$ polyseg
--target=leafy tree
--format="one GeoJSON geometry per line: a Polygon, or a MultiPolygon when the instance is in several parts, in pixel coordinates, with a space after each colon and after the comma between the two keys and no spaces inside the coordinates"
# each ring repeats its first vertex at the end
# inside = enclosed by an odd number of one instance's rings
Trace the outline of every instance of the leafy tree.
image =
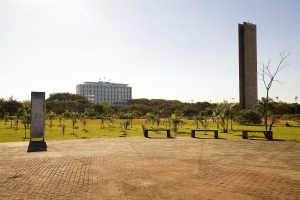
{"type": "Polygon", "coordinates": [[[12,128],[12,121],[14,120],[15,116],[6,116],[6,119],[10,120],[11,124],[11,127],[9,128],[12,128]]]}
{"type": "Polygon", "coordinates": [[[68,92],[66,93],[51,93],[47,99],[45,100],[48,101],[70,101],[83,100],[80,102],[84,102],[88,103],[89,101],[83,96],[82,95],[69,93],[68,92]]]}
{"type": "Polygon", "coordinates": [[[1,99],[0,104],[1,102],[1,112],[3,115],[10,116],[9,118],[13,117],[11,116],[16,116],[18,112],[18,110],[21,106],[22,108],[22,103],[18,101],[15,99],[13,99],[13,96],[10,96],[9,98],[5,100],[6,99],[1,99]]]}
{"type": "Polygon", "coordinates": [[[295,114],[295,109],[294,109],[292,104],[289,104],[285,102],[280,101],[277,103],[273,103],[276,105],[274,105],[276,112],[276,114],[280,115],[289,114],[295,114]]]}
{"type": "Polygon", "coordinates": [[[261,115],[257,112],[253,110],[241,110],[239,113],[238,117],[237,115],[237,122],[241,125],[256,125],[261,124],[262,120],[261,121],[262,116],[263,115],[261,115]]]}

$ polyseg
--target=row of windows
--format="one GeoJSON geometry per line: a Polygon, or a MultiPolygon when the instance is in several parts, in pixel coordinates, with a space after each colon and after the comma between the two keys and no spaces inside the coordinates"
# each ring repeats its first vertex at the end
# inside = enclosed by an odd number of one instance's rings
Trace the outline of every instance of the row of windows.
{"type": "Polygon", "coordinates": [[[131,99],[123,99],[125,100],[117,99],[113,99],[99,98],[101,99],[97,98],[98,99],[94,98],[88,98],[89,101],[95,101],[95,99],[98,103],[99,101],[102,102],[106,102],[119,103],[123,101],[126,101],[131,99]]]}
{"type": "Polygon", "coordinates": [[[129,90],[130,92],[131,88],[127,88],[121,87],[122,88],[118,87],[110,87],[96,86],[81,86],[82,90],[83,88],[94,89],[104,89],[109,90],[107,89],[112,90],[129,90]]]}
{"type": "Polygon", "coordinates": [[[127,98],[132,96],[129,95],[109,95],[105,94],[107,95],[103,94],[98,94],[100,95],[96,94],[97,95],[91,94],[83,94],[83,96],[88,97],[95,97],[93,96],[102,97],[127,97],[127,98]]]}
{"type": "Polygon", "coordinates": [[[88,93],[86,92],[95,93],[121,93],[125,94],[124,93],[129,94],[132,92],[130,91],[119,91],[121,92],[117,91],[107,91],[97,90],[99,91],[91,90],[81,90],[81,93],[88,93]]]}

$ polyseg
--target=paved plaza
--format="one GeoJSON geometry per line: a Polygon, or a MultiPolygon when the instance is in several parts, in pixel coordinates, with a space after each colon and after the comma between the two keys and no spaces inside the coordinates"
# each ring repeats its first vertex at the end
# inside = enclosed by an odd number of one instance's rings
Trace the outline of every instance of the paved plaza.
{"type": "Polygon", "coordinates": [[[282,141],[227,139],[173,138],[124,138],[102,138],[46,141],[47,151],[35,151],[42,149],[29,148],[29,142],[0,143],[0,199],[138,199],[238,199],[300,199],[300,141],[282,141]]]}

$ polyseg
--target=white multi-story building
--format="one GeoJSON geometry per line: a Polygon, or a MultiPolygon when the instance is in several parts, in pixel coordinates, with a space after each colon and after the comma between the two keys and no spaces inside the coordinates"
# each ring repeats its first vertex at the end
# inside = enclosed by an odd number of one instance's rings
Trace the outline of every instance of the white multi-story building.
{"type": "Polygon", "coordinates": [[[79,94],[86,97],[91,103],[95,103],[108,102],[109,105],[119,107],[126,106],[127,102],[127,101],[132,99],[132,87],[128,86],[128,84],[124,84],[114,83],[100,81],[98,82],[85,82],[81,84],[76,85],[76,94],[79,94]]]}

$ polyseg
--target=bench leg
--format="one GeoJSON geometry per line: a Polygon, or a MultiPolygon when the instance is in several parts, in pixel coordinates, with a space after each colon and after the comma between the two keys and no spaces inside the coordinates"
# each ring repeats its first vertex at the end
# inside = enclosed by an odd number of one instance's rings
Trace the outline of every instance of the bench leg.
{"type": "Polygon", "coordinates": [[[214,138],[217,139],[218,139],[218,131],[214,131],[214,138]]]}
{"type": "Polygon", "coordinates": [[[242,131],[242,138],[244,139],[248,139],[248,132],[246,131],[242,131]]]}
{"type": "Polygon", "coordinates": [[[191,132],[191,138],[195,138],[195,131],[193,129],[191,132]]]}
{"type": "Polygon", "coordinates": [[[273,140],[273,131],[267,131],[266,135],[267,133],[267,139],[269,140],[273,140]]]}
{"type": "Polygon", "coordinates": [[[144,137],[148,137],[148,131],[146,129],[144,132],[144,137]]]}
{"type": "Polygon", "coordinates": [[[171,137],[170,132],[170,130],[167,130],[167,137],[170,138],[171,137]]]}

